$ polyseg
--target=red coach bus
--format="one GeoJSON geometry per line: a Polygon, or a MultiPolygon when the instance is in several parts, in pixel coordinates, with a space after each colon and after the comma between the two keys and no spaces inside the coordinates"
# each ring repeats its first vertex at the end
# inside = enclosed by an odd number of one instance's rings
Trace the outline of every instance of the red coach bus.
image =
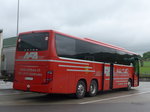
{"type": "Polygon", "coordinates": [[[104,91],[121,88],[125,88],[129,90],[133,87],[137,87],[139,84],[139,67],[138,56],[134,53],[122,48],[108,44],[100,42],[86,38],[80,38],[64,34],[56,31],[50,30],[45,30],[43,31],[35,31],[20,33],[18,38],[16,51],[15,68],[14,89],[26,91],[38,92],[45,93],[57,93],[70,94],[74,93],[77,98],[83,98],[87,92],[89,96],[95,96],[98,91],[104,91]]]}

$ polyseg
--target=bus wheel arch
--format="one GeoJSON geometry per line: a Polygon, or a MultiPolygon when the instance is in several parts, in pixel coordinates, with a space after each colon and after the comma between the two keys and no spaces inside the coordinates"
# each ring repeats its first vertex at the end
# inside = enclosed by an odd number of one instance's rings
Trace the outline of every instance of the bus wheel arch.
{"type": "Polygon", "coordinates": [[[98,89],[98,80],[96,79],[92,79],[90,83],[89,91],[88,92],[88,96],[92,97],[97,95],[98,89]]]}
{"type": "Polygon", "coordinates": [[[80,99],[84,97],[87,91],[87,83],[85,79],[82,79],[78,80],[76,87],[76,94],[75,92],[76,98],[80,99]]]}

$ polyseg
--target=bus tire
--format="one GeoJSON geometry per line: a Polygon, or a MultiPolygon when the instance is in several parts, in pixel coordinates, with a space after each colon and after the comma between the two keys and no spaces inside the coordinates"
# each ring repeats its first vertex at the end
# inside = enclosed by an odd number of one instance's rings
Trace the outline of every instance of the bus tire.
{"type": "Polygon", "coordinates": [[[75,94],[77,99],[80,99],[84,97],[86,92],[86,86],[84,81],[80,80],[79,82],[78,80],[78,83],[76,87],[76,94],[75,94]]]}
{"type": "Polygon", "coordinates": [[[88,96],[92,97],[97,95],[98,89],[98,85],[96,81],[94,80],[92,80],[90,84],[89,93],[88,91],[88,96]]]}
{"type": "Polygon", "coordinates": [[[126,90],[128,91],[131,90],[132,84],[131,80],[129,79],[128,81],[126,90]]]}

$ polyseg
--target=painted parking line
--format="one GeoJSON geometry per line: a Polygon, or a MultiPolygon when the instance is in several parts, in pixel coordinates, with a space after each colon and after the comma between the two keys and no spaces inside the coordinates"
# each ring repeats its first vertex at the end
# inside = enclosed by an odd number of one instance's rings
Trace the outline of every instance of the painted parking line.
{"type": "Polygon", "coordinates": [[[18,92],[16,93],[7,93],[9,94],[4,93],[0,94],[0,96],[4,96],[15,95],[24,94],[28,94],[32,92],[18,92]]]}
{"type": "Polygon", "coordinates": [[[22,94],[20,93],[15,93],[7,94],[3,93],[5,94],[0,94],[0,96],[6,96],[13,95],[22,94]]]}
{"type": "Polygon", "coordinates": [[[121,98],[134,96],[137,95],[145,94],[150,93],[150,91],[145,91],[147,92],[142,92],[128,95],[124,95],[116,97],[107,98],[98,100],[88,101],[82,102],[78,104],[86,104],[100,102],[109,100],[113,100],[121,98]]]}

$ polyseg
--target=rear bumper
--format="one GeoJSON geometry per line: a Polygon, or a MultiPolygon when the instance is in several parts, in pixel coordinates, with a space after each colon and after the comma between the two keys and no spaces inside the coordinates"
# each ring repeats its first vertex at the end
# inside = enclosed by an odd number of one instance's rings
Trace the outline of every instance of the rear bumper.
{"type": "Polygon", "coordinates": [[[18,82],[14,82],[13,87],[13,88],[17,90],[28,91],[34,92],[45,93],[52,93],[52,89],[51,84],[39,84],[41,85],[37,84],[27,84],[18,82]]]}

